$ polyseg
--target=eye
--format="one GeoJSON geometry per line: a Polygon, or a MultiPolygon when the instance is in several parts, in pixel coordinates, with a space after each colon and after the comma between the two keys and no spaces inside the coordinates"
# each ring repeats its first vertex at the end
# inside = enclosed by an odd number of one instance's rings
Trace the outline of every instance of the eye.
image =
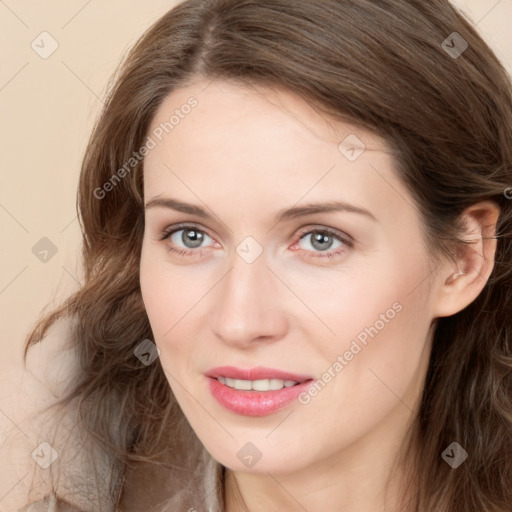
{"type": "Polygon", "coordinates": [[[309,239],[309,243],[304,245],[314,248],[305,250],[306,257],[321,258],[331,258],[342,255],[349,249],[353,247],[353,242],[348,235],[345,235],[340,232],[327,228],[319,228],[315,229],[310,229],[306,231],[302,231],[299,235],[299,241],[292,246],[292,250],[300,246],[300,242],[309,239]]]}
{"type": "Polygon", "coordinates": [[[180,255],[192,255],[201,254],[202,250],[196,250],[202,248],[201,244],[207,239],[213,240],[206,233],[205,231],[199,229],[193,225],[181,225],[167,230],[162,233],[161,241],[168,239],[172,241],[173,245],[179,247],[177,248],[172,246],[168,247],[169,251],[177,253],[180,255]]]}
{"type": "MultiPolygon", "coordinates": [[[[349,236],[335,230],[323,227],[314,229],[302,230],[299,234],[299,240],[290,247],[291,250],[301,249],[307,259],[309,257],[316,258],[331,258],[342,255],[353,247],[353,240],[349,236]],[[308,245],[313,249],[304,248],[300,243],[304,240],[308,240],[308,237],[310,241],[308,245]]],[[[169,228],[163,231],[160,240],[163,241],[167,239],[171,240],[173,245],[169,246],[168,250],[181,256],[201,256],[203,252],[202,249],[207,247],[202,244],[208,239],[213,242],[213,239],[203,230],[194,225],[188,224],[184,224],[169,228]]]]}

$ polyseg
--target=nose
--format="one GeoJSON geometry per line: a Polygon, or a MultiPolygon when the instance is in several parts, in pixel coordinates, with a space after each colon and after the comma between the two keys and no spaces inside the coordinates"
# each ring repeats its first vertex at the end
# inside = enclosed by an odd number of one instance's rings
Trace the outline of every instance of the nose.
{"type": "Polygon", "coordinates": [[[232,259],[232,264],[230,269],[216,288],[215,307],[213,322],[213,330],[215,335],[228,345],[239,348],[250,348],[262,342],[271,343],[283,338],[288,328],[287,317],[283,300],[283,285],[273,272],[268,268],[264,253],[251,263],[247,262],[235,252],[232,259]]]}

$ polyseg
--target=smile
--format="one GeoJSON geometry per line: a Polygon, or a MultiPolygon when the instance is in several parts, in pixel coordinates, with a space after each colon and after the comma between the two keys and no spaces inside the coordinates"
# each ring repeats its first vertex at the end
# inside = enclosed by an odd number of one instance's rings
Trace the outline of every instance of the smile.
{"type": "Polygon", "coordinates": [[[243,369],[232,367],[222,367],[213,369],[206,374],[209,391],[219,404],[229,411],[243,416],[265,416],[278,411],[288,406],[315,381],[311,376],[294,374],[284,371],[268,368],[243,369]]]}

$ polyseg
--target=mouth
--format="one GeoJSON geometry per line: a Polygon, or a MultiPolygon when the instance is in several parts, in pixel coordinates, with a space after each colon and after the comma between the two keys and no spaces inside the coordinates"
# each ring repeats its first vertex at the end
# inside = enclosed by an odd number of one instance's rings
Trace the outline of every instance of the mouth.
{"type": "Polygon", "coordinates": [[[212,370],[206,374],[210,391],[214,398],[226,409],[237,414],[247,416],[263,416],[271,414],[288,406],[315,380],[311,376],[293,374],[289,372],[267,368],[242,369],[233,367],[220,367],[212,370]]]}

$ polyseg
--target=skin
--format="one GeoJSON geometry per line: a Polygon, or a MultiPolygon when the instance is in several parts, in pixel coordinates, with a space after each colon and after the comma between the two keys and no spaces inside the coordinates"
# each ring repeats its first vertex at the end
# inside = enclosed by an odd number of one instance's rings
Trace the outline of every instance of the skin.
{"type": "Polygon", "coordinates": [[[468,238],[480,240],[456,260],[433,264],[413,198],[395,173],[393,160],[384,141],[377,135],[342,122],[327,119],[291,91],[243,86],[225,81],[200,81],[171,93],[156,112],[149,134],[193,95],[199,103],[144,159],[144,202],[168,196],[206,208],[214,216],[211,220],[161,207],[147,208],[140,272],[142,294],[160,356],[170,386],[194,431],[211,455],[229,469],[226,490],[227,512],[236,511],[234,484],[235,480],[250,511],[341,510],[348,512],[396,510],[401,481],[399,469],[384,493],[389,473],[418,404],[428,365],[435,318],[456,313],[477,297],[491,272],[496,241],[480,237],[491,233],[499,212],[490,202],[477,205],[467,212],[468,238]],[[365,328],[371,326],[397,302],[402,308],[306,406],[296,401],[282,410],[263,417],[247,417],[225,410],[210,394],[204,373],[215,366],[230,365],[245,368],[267,366],[320,378],[365,328]],[[352,212],[318,213],[277,223],[274,218],[280,208],[338,199],[369,211],[376,219],[352,212]],[[201,255],[180,231],[163,241],[161,232],[184,221],[205,232],[201,255]],[[325,252],[313,245],[313,231],[330,228],[353,240],[352,248],[335,237],[325,252]],[[349,161],[337,147],[350,134],[356,134],[367,146],[356,161],[349,161]],[[237,453],[248,441],[256,445],[263,457],[250,469],[237,458],[237,453]],[[249,264],[235,250],[250,235],[264,251],[249,264]],[[344,246],[343,254],[332,257],[307,257],[335,251],[344,246]],[[169,251],[169,247],[197,252],[183,257],[169,251]],[[301,229],[310,233],[299,241],[301,229]]]}

